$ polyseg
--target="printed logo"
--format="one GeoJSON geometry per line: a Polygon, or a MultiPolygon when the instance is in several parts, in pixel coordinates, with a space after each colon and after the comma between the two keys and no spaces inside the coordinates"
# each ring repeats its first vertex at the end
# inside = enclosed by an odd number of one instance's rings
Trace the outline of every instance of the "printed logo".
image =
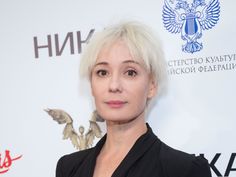
{"type": "Polygon", "coordinates": [[[73,120],[71,116],[66,112],[64,110],[58,109],[45,109],[45,110],[53,119],[54,120],[60,124],[66,124],[64,129],[63,132],[63,139],[70,139],[74,147],[80,150],[84,150],[89,148],[92,147],[95,137],[100,138],[102,137],[102,133],[101,129],[97,123],[97,121],[99,122],[103,122],[104,120],[98,115],[97,111],[94,111],[92,114],[90,121],[89,120],[90,125],[88,130],[86,134],[84,126],[80,126],[79,129],[79,133],[77,133],[73,126],[73,120]]]}
{"type": "Polygon", "coordinates": [[[174,34],[181,33],[181,37],[186,43],[182,47],[182,52],[193,53],[202,50],[203,44],[197,41],[197,40],[201,38],[203,34],[201,33],[205,30],[208,30],[214,27],[217,23],[219,19],[220,13],[220,7],[219,0],[210,0],[209,3],[206,3],[205,0],[195,0],[191,3],[189,3],[185,0],[164,0],[163,12],[162,16],[164,25],[167,31],[174,34]]]}
{"type": "Polygon", "coordinates": [[[13,161],[20,159],[22,156],[21,154],[20,156],[13,158],[11,157],[10,152],[11,151],[7,150],[5,152],[5,156],[2,156],[2,154],[0,154],[0,174],[6,173],[8,170],[9,172],[9,170],[11,166],[13,161]]]}

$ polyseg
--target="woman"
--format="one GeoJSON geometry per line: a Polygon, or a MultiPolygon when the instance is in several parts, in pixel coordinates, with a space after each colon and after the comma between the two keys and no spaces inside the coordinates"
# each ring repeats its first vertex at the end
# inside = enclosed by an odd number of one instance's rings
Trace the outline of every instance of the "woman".
{"type": "Polygon", "coordinates": [[[82,57],[80,70],[83,76],[87,76],[90,82],[93,96],[98,114],[106,121],[107,129],[107,133],[97,144],[94,148],[78,152],[62,157],[57,164],[56,177],[145,177],[210,177],[211,175],[208,163],[204,158],[188,154],[174,149],[161,142],[153,133],[150,127],[146,122],[146,117],[147,108],[156,96],[160,95],[164,90],[166,78],[165,62],[159,40],[153,34],[148,27],[137,22],[122,23],[106,28],[101,32],[96,34],[90,42],[87,49],[82,57]]]}

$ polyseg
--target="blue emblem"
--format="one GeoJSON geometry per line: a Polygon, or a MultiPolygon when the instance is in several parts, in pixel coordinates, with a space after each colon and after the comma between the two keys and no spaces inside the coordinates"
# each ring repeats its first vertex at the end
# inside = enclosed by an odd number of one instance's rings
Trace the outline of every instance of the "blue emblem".
{"type": "Polygon", "coordinates": [[[185,0],[164,0],[163,13],[162,15],[163,19],[164,26],[169,32],[174,33],[181,33],[181,38],[187,42],[182,47],[182,51],[189,53],[193,53],[201,50],[203,47],[202,43],[200,43],[196,40],[201,39],[203,30],[208,30],[214,27],[217,23],[219,19],[220,13],[220,7],[219,0],[210,0],[208,4],[206,4],[205,0],[195,0],[191,3],[189,3],[185,0]]]}

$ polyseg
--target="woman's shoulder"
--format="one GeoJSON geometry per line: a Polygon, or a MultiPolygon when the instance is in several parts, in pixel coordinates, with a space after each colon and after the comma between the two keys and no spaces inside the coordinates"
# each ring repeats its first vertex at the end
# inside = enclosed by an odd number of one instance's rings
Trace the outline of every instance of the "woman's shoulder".
{"type": "Polygon", "coordinates": [[[80,151],[65,155],[60,158],[57,163],[56,172],[56,177],[69,176],[74,173],[77,169],[83,162],[90,153],[91,152],[93,148],[89,149],[80,151]]]}
{"type": "Polygon", "coordinates": [[[167,176],[180,177],[200,177],[198,176],[205,177],[211,177],[210,167],[208,162],[204,157],[200,156],[196,156],[192,154],[189,154],[179,150],[174,149],[163,143],[162,143],[160,151],[160,156],[163,168],[163,171],[169,175],[167,176]]]}
{"type": "Polygon", "coordinates": [[[90,149],[82,150],[83,151],[78,151],[73,153],[67,154],[63,156],[59,159],[59,161],[62,160],[68,162],[72,163],[71,162],[83,160],[90,152],[90,150],[91,152],[93,148],[90,149]]]}

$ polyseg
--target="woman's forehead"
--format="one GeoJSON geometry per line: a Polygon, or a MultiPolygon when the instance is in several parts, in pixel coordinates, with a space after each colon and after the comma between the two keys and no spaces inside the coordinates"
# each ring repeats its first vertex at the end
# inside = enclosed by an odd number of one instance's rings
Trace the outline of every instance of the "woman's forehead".
{"type": "Polygon", "coordinates": [[[128,45],[124,40],[120,39],[119,40],[111,41],[103,45],[98,53],[95,63],[102,62],[109,62],[110,58],[108,57],[113,57],[117,59],[115,60],[121,60],[121,62],[128,63],[145,64],[144,60],[142,58],[139,53],[128,45]]]}

